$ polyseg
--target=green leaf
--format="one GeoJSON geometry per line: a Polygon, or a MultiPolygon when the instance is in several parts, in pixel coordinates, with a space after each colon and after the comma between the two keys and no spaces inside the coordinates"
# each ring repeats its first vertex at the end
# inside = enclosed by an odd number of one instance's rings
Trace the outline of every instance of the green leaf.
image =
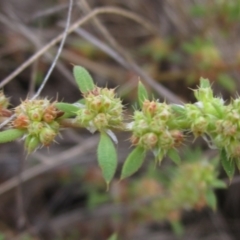
{"type": "Polygon", "coordinates": [[[77,102],[84,105],[86,104],[86,100],[83,98],[78,101],[77,102]]]}
{"type": "Polygon", "coordinates": [[[170,105],[172,110],[177,113],[181,115],[185,114],[186,112],[185,107],[183,105],[173,104],[171,105],[170,105]]]}
{"type": "Polygon", "coordinates": [[[207,88],[211,87],[210,84],[209,80],[202,77],[200,79],[200,88],[207,88]]]}
{"type": "Polygon", "coordinates": [[[175,220],[177,221],[172,221],[170,222],[172,229],[176,235],[180,237],[182,236],[184,232],[184,228],[180,221],[175,220]]]}
{"type": "Polygon", "coordinates": [[[192,16],[197,17],[204,17],[207,13],[207,9],[205,5],[195,5],[191,7],[190,12],[192,16]]]}
{"type": "Polygon", "coordinates": [[[220,157],[221,163],[226,173],[230,179],[231,180],[233,178],[235,170],[235,164],[233,160],[228,158],[226,153],[225,149],[222,149],[220,155],[220,157]]]}
{"type": "Polygon", "coordinates": [[[240,158],[235,158],[233,159],[236,164],[238,170],[240,171],[240,158]]]}
{"type": "Polygon", "coordinates": [[[10,129],[0,132],[0,143],[4,143],[13,141],[23,136],[26,132],[26,130],[13,129],[10,129]]]}
{"type": "Polygon", "coordinates": [[[225,109],[223,107],[219,106],[220,105],[214,102],[211,102],[212,106],[214,107],[219,118],[222,118],[224,115],[224,111],[225,109]]]}
{"type": "Polygon", "coordinates": [[[213,190],[208,190],[206,193],[206,200],[209,207],[211,207],[215,212],[217,205],[217,199],[215,194],[213,190]]]}
{"type": "Polygon", "coordinates": [[[109,137],[106,133],[101,133],[100,138],[100,140],[98,146],[97,154],[98,158],[98,162],[102,170],[103,176],[107,184],[107,189],[109,186],[109,184],[113,177],[115,173],[117,166],[117,155],[115,147],[113,143],[109,137]]]}
{"type": "Polygon", "coordinates": [[[61,102],[56,103],[55,105],[57,108],[65,113],[64,116],[60,117],[62,118],[71,117],[71,116],[75,116],[77,111],[79,110],[79,107],[73,105],[73,104],[61,102]]]}
{"type": "Polygon", "coordinates": [[[181,163],[181,159],[177,150],[175,149],[170,149],[167,154],[170,159],[176,164],[179,165],[181,163]]]}
{"type": "Polygon", "coordinates": [[[139,81],[138,86],[138,99],[139,105],[142,109],[143,102],[147,99],[148,99],[148,93],[146,89],[142,83],[140,82],[142,81],[139,81]]]}
{"type": "Polygon", "coordinates": [[[91,189],[88,195],[88,198],[87,205],[89,209],[93,209],[98,206],[107,202],[108,200],[109,202],[109,194],[104,193],[100,193],[100,192],[94,189],[91,192],[91,189]]]}
{"type": "Polygon", "coordinates": [[[82,93],[85,93],[89,91],[94,89],[95,86],[93,80],[88,71],[84,68],[80,66],[74,66],[73,71],[74,76],[77,84],[79,88],[82,93]]]}
{"type": "Polygon", "coordinates": [[[138,146],[129,154],[125,162],[124,163],[121,175],[121,180],[132,175],[133,174],[142,166],[146,153],[146,150],[143,148],[139,146],[138,146]]]}
{"type": "Polygon", "coordinates": [[[11,142],[23,136],[26,132],[26,130],[14,129],[10,129],[0,132],[0,143],[1,143],[11,142]]]}
{"type": "Polygon", "coordinates": [[[219,179],[215,179],[211,184],[212,187],[215,188],[226,188],[227,186],[225,182],[219,179]]]}
{"type": "Polygon", "coordinates": [[[218,76],[218,81],[221,86],[230,92],[234,92],[236,88],[236,84],[233,78],[232,78],[228,75],[223,73],[218,76]]]}
{"type": "Polygon", "coordinates": [[[115,233],[111,235],[108,239],[109,240],[117,240],[117,234],[115,233]]]}

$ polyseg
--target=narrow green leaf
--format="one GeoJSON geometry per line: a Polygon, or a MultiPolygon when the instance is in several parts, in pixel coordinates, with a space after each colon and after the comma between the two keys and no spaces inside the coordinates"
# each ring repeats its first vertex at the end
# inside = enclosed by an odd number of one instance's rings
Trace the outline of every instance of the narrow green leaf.
{"type": "Polygon", "coordinates": [[[4,143],[13,141],[23,136],[26,132],[26,130],[13,129],[10,129],[0,132],[0,143],[4,143]]]}
{"type": "Polygon", "coordinates": [[[182,236],[184,232],[184,228],[181,222],[176,220],[177,221],[172,221],[170,222],[172,229],[176,235],[180,237],[182,236]]]}
{"type": "Polygon", "coordinates": [[[79,88],[82,93],[85,93],[89,91],[94,89],[95,86],[93,80],[88,71],[84,68],[80,66],[74,66],[73,71],[74,76],[77,84],[79,88]]]}
{"type": "Polygon", "coordinates": [[[207,10],[208,10],[206,6],[201,4],[202,5],[198,4],[200,5],[194,5],[190,8],[190,12],[192,16],[197,17],[203,17],[207,14],[207,10]]]}
{"type": "Polygon", "coordinates": [[[202,77],[200,79],[200,88],[207,88],[211,87],[209,80],[202,77]]]}
{"type": "Polygon", "coordinates": [[[219,104],[214,103],[216,102],[211,102],[211,105],[215,108],[216,112],[217,113],[219,118],[222,118],[224,114],[224,110],[226,110],[224,108],[219,106],[219,104]]]}
{"type": "Polygon", "coordinates": [[[181,115],[184,115],[186,112],[185,107],[183,105],[173,104],[171,105],[170,105],[172,110],[177,113],[181,115]]]}
{"type": "Polygon", "coordinates": [[[100,140],[98,146],[97,154],[98,158],[98,162],[102,170],[103,176],[107,184],[107,188],[109,185],[109,184],[113,177],[115,173],[117,166],[117,155],[115,147],[109,136],[105,133],[101,133],[100,138],[100,140]]]}
{"type": "Polygon", "coordinates": [[[209,207],[211,207],[215,212],[217,205],[217,199],[215,194],[213,190],[208,190],[206,193],[206,200],[209,207]]]}
{"type": "Polygon", "coordinates": [[[221,86],[230,92],[234,92],[237,86],[236,87],[236,83],[234,79],[228,75],[224,73],[220,74],[218,77],[218,81],[221,86]]]}
{"type": "Polygon", "coordinates": [[[86,100],[83,98],[78,101],[77,102],[84,105],[86,104],[86,100]]]}
{"type": "Polygon", "coordinates": [[[231,180],[234,175],[235,171],[235,164],[233,160],[228,158],[226,153],[225,149],[222,149],[220,155],[220,159],[223,167],[226,173],[230,179],[231,180]]]}
{"type": "Polygon", "coordinates": [[[226,183],[223,181],[219,179],[215,179],[211,184],[212,187],[215,188],[219,188],[217,189],[221,188],[222,188],[222,189],[227,187],[226,183]]]}
{"type": "Polygon", "coordinates": [[[115,233],[111,235],[108,239],[109,240],[117,240],[117,234],[115,233]]]}
{"type": "Polygon", "coordinates": [[[79,109],[78,107],[73,105],[73,104],[61,102],[56,103],[55,105],[57,108],[65,113],[63,117],[60,118],[64,118],[74,116],[76,115],[76,113],[79,109]]]}
{"type": "Polygon", "coordinates": [[[91,210],[92,210],[96,207],[100,205],[105,203],[110,200],[109,196],[110,195],[104,192],[101,192],[100,194],[99,190],[94,189],[90,189],[92,190],[89,190],[88,196],[87,207],[91,210]]]}
{"type": "Polygon", "coordinates": [[[142,83],[140,82],[142,81],[139,81],[138,86],[138,99],[139,105],[142,109],[142,105],[145,100],[148,99],[148,93],[146,89],[142,83]]]}
{"type": "Polygon", "coordinates": [[[170,149],[167,154],[170,159],[176,164],[179,165],[181,163],[181,159],[179,155],[179,154],[176,149],[170,149]]]}
{"type": "Polygon", "coordinates": [[[240,158],[235,158],[233,159],[236,164],[238,170],[240,171],[240,158]]]}
{"type": "Polygon", "coordinates": [[[138,146],[129,154],[123,166],[122,172],[121,175],[121,180],[132,175],[133,174],[142,166],[146,153],[146,150],[143,148],[139,146],[138,146]]]}

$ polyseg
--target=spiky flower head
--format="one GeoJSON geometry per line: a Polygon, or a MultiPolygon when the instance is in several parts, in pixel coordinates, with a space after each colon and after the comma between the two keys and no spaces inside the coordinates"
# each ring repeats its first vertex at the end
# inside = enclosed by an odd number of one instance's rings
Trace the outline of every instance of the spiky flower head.
{"type": "Polygon", "coordinates": [[[29,153],[37,149],[40,145],[49,146],[54,140],[59,131],[60,126],[57,120],[61,113],[54,105],[56,103],[51,103],[48,99],[44,99],[30,100],[28,99],[24,101],[17,107],[15,109],[16,118],[13,120],[12,125],[14,128],[19,129],[26,130],[25,139],[25,147],[29,153]]]}
{"type": "Polygon", "coordinates": [[[158,101],[154,101],[144,100],[142,107],[142,111],[135,111],[133,118],[132,128],[133,134],[130,139],[133,145],[140,146],[147,150],[152,150],[158,159],[159,160],[167,153],[169,149],[177,147],[182,144],[183,138],[183,134],[180,130],[176,128],[176,122],[177,120],[170,106],[165,103],[159,103],[158,101]]]}
{"type": "Polygon", "coordinates": [[[122,128],[123,114],[123,107],[122,103],[120,99],[116,97],[114,89],[96,87],[92,90],[84,93],[85,105],[80,108],[77,113],[76,121],[93,132],[96,130],[103,131],[114,128],[122,128]]]}

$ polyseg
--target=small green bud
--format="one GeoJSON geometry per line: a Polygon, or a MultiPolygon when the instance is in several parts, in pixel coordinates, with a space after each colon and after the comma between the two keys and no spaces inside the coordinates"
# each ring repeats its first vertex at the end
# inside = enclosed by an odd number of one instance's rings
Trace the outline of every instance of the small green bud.
{"type": "Polygon", "coordinates": [[[154,149],[152,148],[156,147],[157,141],[158,143],[158,138],[156,134],[152,133],[148,133],[144,135],[143,135],[140,140],[140,142],[141,146],[145,148],[146,149],[154,149]]]}
{"type": "Polygon", "coordinates": [[[33,135],[28,135],[25,140],[25,144],[24,142],[25,148],[26,148],[28,153],[30,153],[37,149],[40,143],[40,141],[38,137],[33,135]]]}
{"type": "Polygon", "coordinates": [[[58,132],[60,127],[59,123],[55,121],[52,122],[47,125],[52,129],[54,130],[52,131],[58,132]]]}
{"type": "Polygon", "coordinates": [[[232,141],[230,144],[225,147],[227,154],[229,157],[230,158],[239,158],[240,156],[240,148],[239,141],[232,141]]]}
{"type": "Polygon", "coordinates": [[[104,113],[100,113],[94,118],[93,122],[97,129],[103,129],[107,128],[108,124],[108,121],[105,114],[104,113]]]}
{"type": "Polygon", "coordinates": [[[143,105],[142,109],[143,113],[147,115],[148,117],[148,115],[152,116],[156,113],[157,107],[157,103],[153,101],[150,102],[150,101],[146,99],[143,103],[143,105]]]}
{"type": "Polygon", "coordinates": [[[56,135],[56,132],[52,129],[48,127],[44,127],[41,131],[39,135],[40,142],[45,146],[49,146],[53,141],[56,135]]]}
{"type": "Polygon", "coordinates": [[[32,135],[38,135],[42,129],[43,127],[43,123],[41,122],[34,122],[36,121],[32,122],[29,124],[28,130],[31,136],[32,135]]]}
{"type": "Polygon", "coordinates": [[[228,136],[234,136],[236,133],[237,129],[237,125],[236,125],[229,121],[224,121],[222,124],[222,131],[223,135],[228,136]]]}
{"type": "Polygon", "coordinates": [[[6,109],[7,108],[9,104],[9,100],[8,99],[1,90],[0,93],[0,109],[6,109]]]}
{"type": "Polygon", "coordinates": [[[196,137],[197,137],[203,134],[207,131],[208,122],[204,117],[200,117],[196,119],[193,119],[193,121],[191,125],[191,129],[193,133],[195,136],[196,137]]]}
{"type": "Polygon", "coordinates": [[[170,132],[169,131],[165,131],[161,133],[159,140],[159,146],[163,149],[169,149],[173,147],[174,145],[174,139],[170,132]]]}

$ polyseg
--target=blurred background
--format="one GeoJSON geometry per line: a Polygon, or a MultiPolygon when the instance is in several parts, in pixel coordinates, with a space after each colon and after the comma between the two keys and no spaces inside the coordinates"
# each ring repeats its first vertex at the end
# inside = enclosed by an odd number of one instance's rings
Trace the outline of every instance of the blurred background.
{"type": "MultiPolygon", "coordinates": [[[[72,103],[80,99],[81,95],[75,84],[72,74],[72,64],[80,65],[88,69],[97,85],[116,88],[126,107],[126,119],[131,115],[136,104],[138,80],[142,81],[153,97],[171,103],[195,102],[192,90],[198,86],[200,77],[210,78],[215,95],[221,96],[228,102],[237,96],[240,89],[240,23],[240,0],[133,0],[75,0],[71,18],[71,24],[99,8],[108,7],[108,12],[97,15],[68,36],[59,60],[41,96],[72,103]]],[[[131,240],[179,239],[166,219],[155,216],[156,210],[140,200],[144,195],[153,196],[151,201],[158,201],[158,196],[173,178],[176,167],[166,158],[161,166],[154,166],[153,156],[149,154],[146,163],[136,175],[124,181],[119,182],[119,175],[122,164],[131,149],[127,140],[131,136],[127,133],[117,133],[118,140],[119,169],[108,193],[96,161],[96,148],[99,138],[98,134],[91,134],[85,130],[77,130],[65,129],[55,143],[48,149],[41,149],[25,158],[21,143],[1,144],[0,150],[0,239],[19,239],[24,240],[43,239],[60,240],[64,239],[103,240],[108,239],[114,233],[118,233],[118,239],[131,240]],[[18,177],[22,171],[22,184],[18,177]]],[[[35,53],[63,31],[66,22],[69,0],[2,0],[0,4],[0,75],[2,81],[35,53]]],[[[240,222],[240,182],[237,174],[228,189],[216,191],[219,208],[214,213],[209,207],[180,212],[184,230],[181,239],[238,239],[240,222]]],[[[12,107],[17,106],[21,101],[34,94],[40,85],[49,68],[58,49],[58,44],[48,50],[9,82],[3,85],[4,93],[9,96],[12,107]]],[[[180,151],[182,159],[191,162],[206,159],[210,161],[217,156],[217,152],[209,149],[204,140],[189,137],[180,151]]],[[[225,180],[226,176],[219,167],[219,177],[225,180]]]]}

